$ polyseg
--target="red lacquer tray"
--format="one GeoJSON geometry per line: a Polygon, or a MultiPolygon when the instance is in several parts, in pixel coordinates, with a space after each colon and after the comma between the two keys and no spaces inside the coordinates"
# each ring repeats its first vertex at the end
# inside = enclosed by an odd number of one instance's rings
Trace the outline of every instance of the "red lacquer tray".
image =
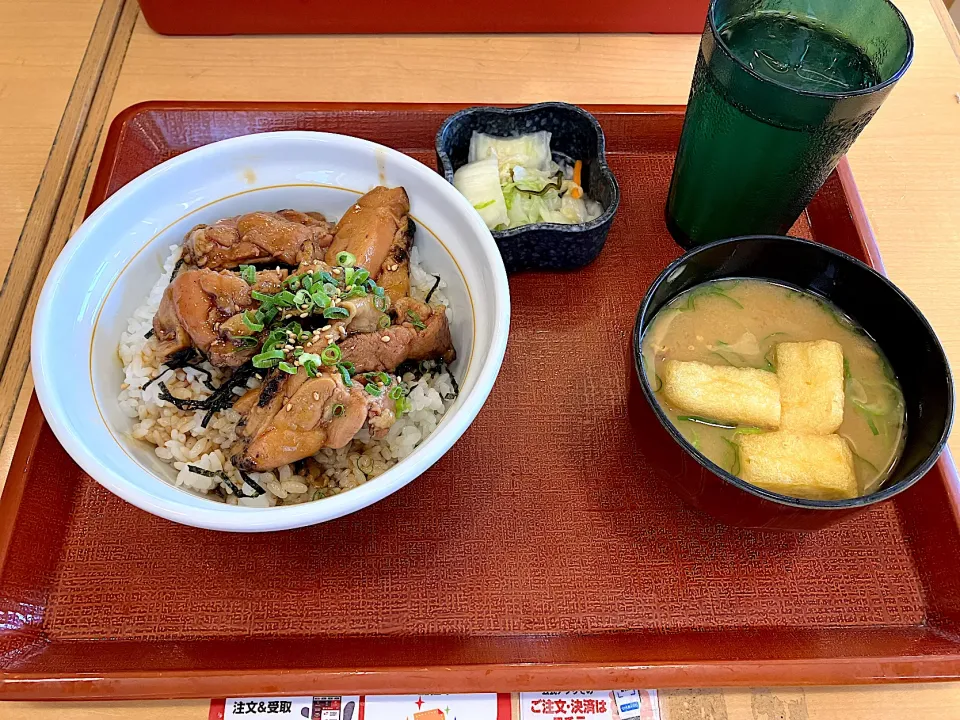
{"type": "Polygon", "coordinates": [[[481,5],[453,2],[449,0],[394,0],[376,3],[340,3],[327,0],[153,0],[139,0],[144,18],[156,32],[173,35],[382,33],[586,33],[609,32],[701,33],[709,0],[603,0],[552,7],[509,0],[487,0],[481,5]]]}
{"type": "MultiPolygon", "coordinates": [[[[663,226],[663,206],[682,119],[682,108],[593,107],[607,133],[611,167],[620,179],[624,201],[599,261],[577,274],[523,274],[511,278],[513,313],[510,341],[501,374],[486,406],[463,438],[434,468],[403,490],[369,509],[322,526],[270,535],[236,536],[182,527],[144,513],[102,490],[69,459],[32,403],[0,506],[0,693],[7,698],[165,697],[332,693],[371,693],[725,685],[829,684],[960,677],[960,526],[956,471],[946,457],[913,489],[833,528],[806,535],[765,533],[725,528],[685,506],[652,476],[642,437],[634,438],[627,415],[629,333],[643,293],[656,274],[680,253],[663,226]],[[587,373],[571,348],[585,341],[609,350],[603,365],[587,373]]],[[[148,168],[184,150],[239,134],[280,129],[312,129],[348,133],[382,142],[432,164],[434,133],[452,106],[197,105],[152,103],[128,109],[112,125],[95,185],[91,208],[148,168]]],[[[878,264],[879,259],[848,170],[841,164],[794,230],[878,264]]]]}

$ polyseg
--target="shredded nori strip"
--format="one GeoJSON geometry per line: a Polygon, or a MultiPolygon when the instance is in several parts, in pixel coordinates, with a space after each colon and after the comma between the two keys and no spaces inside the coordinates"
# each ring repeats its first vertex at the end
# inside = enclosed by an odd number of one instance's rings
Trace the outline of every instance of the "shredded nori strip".
{"type": "Polygon", "coordinates": [[[154,333],[154,329],[150,328],[144,335],[144,339],[148,339],[152,337],[154,333]]]}
{"type": "Polygon", "coordinates": [[[238,468],[238,471],[246,484],[250,486],[255,492],[254,498],[264,494],[265,490],[249,476],[249,474],[243,470],[238,468]]]}
{"type": "Polygon", "coordinates": [[[208,402],[207,411],[200,425],[206,428],[214,413],[232,407],[237,398],[233,392],[234,387],[245,386],[248,379],[255,373],[255,369],[251,363],[247,363],[236,370],[233,375],[216,390],[203,402],[208,402]]]}
{"type": "Polygon", "coordinates": [[[193,465],[188,464],[187,469],[191,472],[206,477],[218,477],[238,496],[242,496],[240,490],[229,478],[224,470],[212,471],[193,465]]]}
{"type": "Polygon", "coordinates": [[[243,497],[241,489],[236,486],[236,484],[231,481],[224,471],[222,470],[218,472],[224,484],[232,490],[234,494],[238,497],[243,497]]]}
{"type": "Polygon", "coordinates": [[[142,386],[140,390],[145,390],[148,386],[162,377],[170,370],[174,370],[186,367],[193,367],[195,363],[203,361],[192,346],[176,352],[165,362],[160,367],[166,368],[156,376],[142,386]]]}
{"type": "Polygon", "coordinates": [[[213,477],[217,475],[217,471],[213,471],[202,468],[198,466],[192,465],[187,465],[187,469],[191,472],[205,477],[213,477]]]}
{"type": "Polygon", "coordinates": [[[176,263],[173,270],[171,274],[170,281],[171,283],[175,279],[180,269],[186,261],[181,257],[176,263]]]}
{"type": "Polygon", "coordinates": [[[441,358],[438,362],[439,363],[437,369],[438,374],[445,370],[448,372],[451,383],[454,389],[454,393],[447,393],[444,399],[451,400],[455,399],[459,396],[460,390],[459,386],[453,372],[452,371],[446,361],[441,358]]]}
{"type": "Polygon", "coordinates": [[[210,371],[198,365],[191,364],[185,366],[205,375],[205,378],[201,380],[205,387],[213,391],[217,389],[212,380],[212,375],[210,371]]]}
{"type": "Polygon", "coordinates": [[[435,282],[433,286],[427,294],[424,301],[425,303],[429,303],[434,293],[437,289],[440,283],[441,279],[440,275],[434,275],[435,279],[435,282]]]}
{"type": "Polygon", "coordinates": [[[160,388],[159,397],[181,410],[189,411],[200,410],[206,410],[207,412],[200,425],[206,428],[214,413],[232,406],[236,399],[232,392],[235,387],[244,386],[249,378],[255,373],[255,368],[249,363],[237,369],[234,374],[209,396],[202,400],[182,399],[174,397],[163,382],[159,383],[160,388]]]}

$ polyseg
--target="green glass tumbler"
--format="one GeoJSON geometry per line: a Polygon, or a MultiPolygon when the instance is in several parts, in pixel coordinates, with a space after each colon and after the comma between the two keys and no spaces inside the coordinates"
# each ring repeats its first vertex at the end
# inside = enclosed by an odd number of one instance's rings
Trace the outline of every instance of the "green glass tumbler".
{"type": "Polygon", "coordinates": [[[901,13],[887,0],[711,0],[701,41],[666,208],[666,225],[677,242],[686,248],[735,235],[786,234],[913,60],[913,36],[901,13]]]}

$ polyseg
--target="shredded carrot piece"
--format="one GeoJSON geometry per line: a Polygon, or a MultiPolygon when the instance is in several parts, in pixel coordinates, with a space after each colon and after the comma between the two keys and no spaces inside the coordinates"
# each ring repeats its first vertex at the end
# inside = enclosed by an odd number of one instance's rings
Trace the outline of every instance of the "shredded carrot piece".
{"type": "Polygon", "coordinates": [[[578,199],[582,197],[583,193],[582,189],[577,186],[570,189],[570,194],[574,199],[578,199]]]}
{"type": "Polygon", "coordinates": [[[573,174],[573,182],[578,186],[582,186],[581,178],[582,166],[582,160],[576,160],[574,165],[573,174]]]}

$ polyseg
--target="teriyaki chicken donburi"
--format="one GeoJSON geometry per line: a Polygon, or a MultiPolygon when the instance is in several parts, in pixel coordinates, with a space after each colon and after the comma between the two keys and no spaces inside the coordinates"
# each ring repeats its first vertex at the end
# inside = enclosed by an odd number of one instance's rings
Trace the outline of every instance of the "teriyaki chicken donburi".
{"type": "Polygon", "coordinates": [[[334,226],[321,213],[292,210],[253,212],[192,228],[181,245],[172,247],[163,274],[144,305],[135,312],[119,344],[125,375],[119,399],[122,410],[135,419],[131,435],[154,446],[156,455],[177,470],[176,484],[224,503],[260,507],[307,502],[350,489],[380,474],[407,455],[434,429],[459,392],[448,366],[456,357],[449,326],[445,282],[420,268],[405,189],[377,187],[361,197],[334,226]]]}

